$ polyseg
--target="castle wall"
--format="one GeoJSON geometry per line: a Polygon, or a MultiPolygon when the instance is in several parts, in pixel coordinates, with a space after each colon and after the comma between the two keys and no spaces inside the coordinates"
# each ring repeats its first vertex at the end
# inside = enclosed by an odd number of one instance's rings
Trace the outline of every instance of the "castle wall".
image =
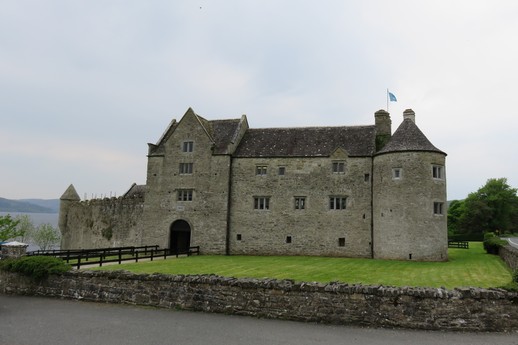
{"type": "Polygon", "coordinates": [[[289,158],[238,158],[233,160],[232,168],[230,249],[232,254],[263,255],[312,255],[360,257],[370,257],[371,189],[370,181],[371,165],[371,158],[352,158],[341,155],[333,157],[289,158]],[[330,210],[329,196],[347,196],[347,208],[343,210],[330,210]],[[269,209],[254,209],[254,197],[269,196],[269,209]],[[345,162],[345,173],[332,173],[332,163],[335,159],[345,162]],[[305,197],[305,209],[295,209],[295,197],[305,197]],[[266,175],[256,175],[256,166],[265,166],[267,170],[266,175]],[[279,175],[279,167],[284,167],[285,171],[284,175],[279,175]],[[343,238],[344,246],[339,246],[339,238],[343,238]],[[287,236],[291,236],[291,243],[287,243],[287,236]]]}
{"type": "Polygon", "coordinates": [[[447,201],[446,196],[445,159],[444,154],[433,152],[399,152],[379,155],[374,158],[373,183],[374,257],[386,259],[440,261],[447,261],[447,201]],[[442,166],[442,179],[433,178],[431,169],[433,165],[442,166]],[[434,202],[442,203],[442,214],[434,214],[434,202]],[[400,178],[394,178],[394,169],[400,169],[400,178]]]}
{"type": "Polygon", "coordinates": [[[170,248],[170,238],[171,225],[178,220],[188,221],[191,229],[190,240],[190,246],[200,246],[201,253],[208,254],[225,254],[226,242],[229,175],[230,155],[212,155],[213,142],[197,121],[196,117],[187,115],[182,119],[177,127],[164,144],[164,153],[160,155],[150,155],[148,163],[147,182],[148,191],[146,195],[143,216],[143,233],[142,244],[157,244],[165,248],[170,248]],[[182,190],[192,190],[192,200],[178,200],[178,193],[182,190]],[[193,163],[193,173],[180,173],[180,163],[193,163]],[[183,143],[187,141],[193,141],[193,152],[183,152],[183,143]]]}
{"type": "Polygon", "coordinates": [[[72,202],[66,201],[68,204],[66,214],[59,216],[63,218],[64,225],[60,227],[62,233],[62,238],[61,249],[72,249],[97,248],[123,246],[134,246],[140,244],[141,228],[141,220],[143,208],[143,198],[120,198],[102,199],[97,199],[79,202],[79,201],[72,202]]]}

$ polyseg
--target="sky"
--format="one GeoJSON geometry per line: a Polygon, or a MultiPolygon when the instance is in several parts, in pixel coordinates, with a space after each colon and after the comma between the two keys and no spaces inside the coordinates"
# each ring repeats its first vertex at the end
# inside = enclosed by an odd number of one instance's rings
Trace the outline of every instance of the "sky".
{"type": "Polygon", "coordinates": [[[0,0],[0,197],[11,199],[37,198],[58,199],[71,183],[82,197],[123,195],[133,183],[146,183],[147,143],[156,143],[172,119],[180,119],[189,107],[208,120],[237,118],[246,113],[251,128],[360,125],[373,125],[375,111],[387,108],[387,88],[398,98],[389,104],[393,131],[400,125],[404,109],[412,108],[416,114],[416,123],[434,145],[448,154],[446,164],[448,200],[462,199],[485,184],[487,179],[505,177],[513,188],[518,187],[518,160],[515,152],[518,130],[518,1],[440,0],[433,1],[331,0],[308,1],[286,0],[184,0],[173,1],[89,0],[0,0]]]}

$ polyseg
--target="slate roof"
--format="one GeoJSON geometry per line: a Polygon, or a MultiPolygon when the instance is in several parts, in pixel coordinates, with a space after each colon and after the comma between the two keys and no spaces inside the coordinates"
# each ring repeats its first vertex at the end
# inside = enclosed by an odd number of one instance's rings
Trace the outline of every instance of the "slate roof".
{"type": "Polygon", "coordinates": [[[227,150],[228,145],[231,143],[239,127],[240,119],[231,119],[229,120],[214,120],[209,122],[211,129],[211,134],[215,143],[214,152],[216,154],[223,154],[228,153],[227,150]]]}
{"type": "Polygon", "coordinates": [[[426,137],[411,119],[405,119],[394,133],[389,142],[376,154],[381,154],[394,152],[413,151],[425,151],[441,153],[447,155],[445,153],[434,146],[426,137]]]}
{"type": "Polygon", "coordinates": [[[129,190],[123,195],[123,198],[143,198],[145,195],[147,191],[147,185],[138,185],[135,183],[133,183],[129,190]]]}
{"type": "Polygon", "coordinates": [[[375,126],[349,126],[347,127],[317,127],[295,128],[282,128],[248,129],[240,143],[234,155],[236,157],[303,157],[330,156],[338,147],[342,147],[348,152],[350,156],[371,156],[375,150],[375,126]]]}

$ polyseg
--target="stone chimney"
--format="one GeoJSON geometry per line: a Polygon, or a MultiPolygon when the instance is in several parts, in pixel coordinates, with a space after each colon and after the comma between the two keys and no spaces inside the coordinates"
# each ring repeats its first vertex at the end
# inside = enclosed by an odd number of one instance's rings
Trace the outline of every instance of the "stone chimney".
{"type": "Polygon", "coordinates": [[[376,141],[376,149],[377,151],[381,150],[390,139],[391,137],[391,121],[390,114],[382,109],[375,112],[376,141]]]}
{"type": "Polygon", "coordinates": [[[406,109],[403,113],[404,120],[409,119],[413,122],[415,123],[415,112],[411,109],[406,109]]]}

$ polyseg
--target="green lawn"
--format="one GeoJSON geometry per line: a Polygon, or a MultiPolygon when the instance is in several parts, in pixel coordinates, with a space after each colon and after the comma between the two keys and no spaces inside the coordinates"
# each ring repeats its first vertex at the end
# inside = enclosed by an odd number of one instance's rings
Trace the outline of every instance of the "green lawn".
{"type": "Polygon", "coordinates": [[[277,256],[195,256],[147,262],[113,265],[94,269],[113,270],[125,269],[136,273],[193,274],[212,274],[233,277],[292,279],[296,281],[325,282],[335,281],[373,285],[440,287],[452,288],[459,287],[499,287],[511,283],[511,272],[498,256],[486,254],[482,247],[482,243],[472,242],[469,249],[449,249],[449,262],[420,262],[362,259],[315,257],[277,256]]]}

